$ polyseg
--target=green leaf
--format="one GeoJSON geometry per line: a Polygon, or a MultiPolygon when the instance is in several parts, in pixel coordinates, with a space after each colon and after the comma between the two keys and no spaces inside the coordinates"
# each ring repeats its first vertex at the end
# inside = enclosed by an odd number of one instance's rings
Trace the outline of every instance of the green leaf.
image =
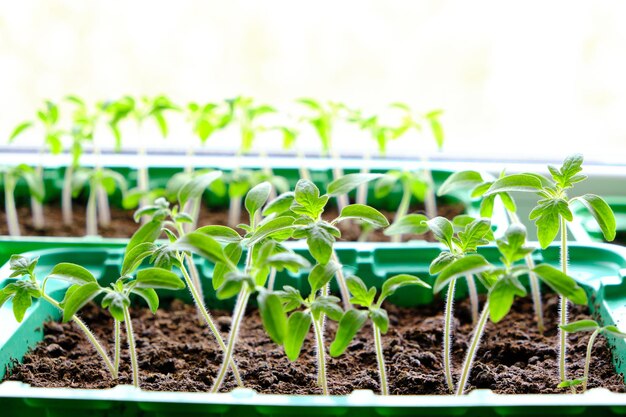
{"type": "Polygon", "coordinates": [[[379,303],[396,292],[400,288],[411,285],[417,285],[430,290],[431,286],[416,276],[405,274],[399,274],[387,279],[382,285],[381,294],[379,299],[379,303]]]}
{"type": "Polygon", "coordinates": [[[124,310],[130,306],[130,299],[124,294],[114,291],[110,291],[103,297],[102,302],[102,307],[107,308],[113,317],[117,320],[122,322],[125,321],[124,310]]]}
{"type": "Polygon", "coordinates": [[[125,254],[121,271],[121,276],[126,276],[130,274],[139,267],[144,259],[152,255],[156,248],[156,244],[149,242],[145,242],[137,245],[133,247],[130,251],[125,254]]]}
{"type": "Polygon", "coordinates": [[[389,320],[388,316],[387,311],[381,308],[371,308],[369,314],[370,318],[383,334],[387,333],[389,326],[389,320]]]}
{"type": "Polygon", "coordinates": [[[79,310],[86,304],[98,295],[103,289],[95,282],[91,282],[76,288],[71,294],[71,295],[64,300],[63,317],[63,322],[69,322],[76,313],[79,310]]]}
{"type": "Polygon", "coordinates": [[[154,219],[144,224],[134,233],[129,242],[126,248],[125,253],[125,257],[136,246],[140,244],[148,242],[151,243],[155,242],[161,234],[161,230],[164,222],[154,219]]]}
{"type": "Polygon", "coordinates": [[[349,300],[353,304],[360,305],[366,307],[371,306],[374,300],[376,293],[376,288],[374,287],[368,288],[360,278],[356,276],[350,276],[345,279],[349,291],[353,297],[349,300]]]}
{"type": "Polygon", "coordinates": [[[241,241],[242,239],[238,232],[231,228],[226,226],[218,225],[210,225],[201,227],[195,230],[195,232],[205,234],[209,236],[219,242],[224,243],[232,243],[241,241]]]}
{"type": "Polygon", "coordinates": [[[346,174],[342,177],[331,182],[327,187],[327,194],[331,196],[336,196],[346,194],[357,188],[361,185],[380,178],[384,176],[382,174],[362,173],[346,174]]]}
{"type": "Polygon", "coordinates": [[[265,291],[261,291],[257,297],[260,315],[265,329],[270,338],[277,344],[282,345],[284,341],[287,330],[287,317],[282,305],[282,299],[276,294],[265,291]]]}
{"type": "Polygon", "coordinates": [[[159,298],[156,292],[153,288],[140,288],[136,287],[131,291],[136,294],[145,300],[153,314],[158,310],[159,304],[159,298]]]}
{"type": "Polygon", "coordinates": [[[576,304],[585,305],[587,302],[587,297],[585,291],[580,287],[574,279],[548,264],[541,264],[532,269],[535,273],[542,281],[559,294],[567,298],[572,302],[576,304]]]}
{"type": "Polygon", "coordinates": [[[319,296],[311,303],[310,307],[312,315],[314,319],[319,320],[323,312],[327,316],[332,320],[336,321],[340,320],[343,314],[343,311],[339,305],[340,299],[334,296],[319,296]]]}
{"type": "Polygon", "coordinates": [[[268,257],[266,260],[267,265],[281,271],[285,268],[294,273],[296,273],[301,269],[310,267],[309,261],[305,258],[297,254],[292,252],[287,251],[285,252],[277,253],[268,257]]]}
{"type": "Polygon", "coordinates": [[[430,220],[426,221],[429,229],[437,240],[443,243],[450,248],[452,244],[452,238],[454,233],[454,229],[452,223],[446,218],[438,216],[430,220]]]}
{"type": "Polygon", "coordinates": [[[579,379],[568,380],[560,382],[557,386],[559,388],[569,388],[577,386],[582,384],[585,382],[586,378],[577,378],[579,379]]]}
{"type": "Polygon", "coordinates": [[[296,185],[294,196],[294,201],[291,207],[292,212],[309,217],[315,220],[319,218],[324,209],[329,197],[328,195],[321,196],[318,188],[311,181],[300,179],[296,185]]]}
{"type": "Polygon", "coordinates": [[[286,192],[281,194],[267,204],[262,213],[263,216],[268,216],[271,214],[281,215],[282,214],[289,211],[292,204],[294,200],[294,192],[286,192]]]}
{"type": "Polygon", "coordinates": [[[9,137],[9,143],[11,143],[22,133],[29,128],[33,126],[33,122],[28,121],[20,123],[16,126],[12,132],[9,137]]]}
{"type": "Polygon", "coordinates": [[[579,320],[574,322],[571,322],[565,325],[558,325],[562,330],[568,333],[584,332],[597,330],[601,327],[596,321],[592,320],[579,320]]]}
{"type": "Polygon", "coordinates": [[[96,278],[88,270],[81,266],[70,263],[58,263],[52,270],[48,278],[70,282],[70,283],[83,285],[89,283],[97,283],[96,278]]]}
{"type": "Polygon", "coordinates": [[[307,228],[307,243],[310,253],[319,264],[326,264],[328,263],[333,250],[333,245],[335,241],[335,237],[332,232],[332,230],[317,222],[307,228]]]}
{"type": "Polygon", "coordinates": [[[185,284],[176,273],[160,268],[147,268],[138,271],[136,279],[137,284],[135,288],[143,288],[166,289],[176,290],[185,288],[185,284]]]}
{"type": "Polygon", "coordinates": [[[367,320],[369,312],[361,310],[352,309],[345,312],[339,323],[335,338],[330,347],[329,353],[333,357],[337,357],[344,353],[346,349],[358,332],[363,326],[367,320]]]}
{"type": "Polygon", "coordinates": [[[608,325],[603,328],[603,330],[609,333],[613,336],[621,338],[626,338],[626,333],[620,331],[616,326],[612,325],[608,325]]]}
{"type": "Polygon", "coordinates": [[[481,202],[479,211],[481,217],[490,218],[492,217],[496,194],[492,194],[494,195],[489,195],[483,198],[481,202]]]}
{"type": "Polygon", "coordinates": [[[481,174],[476,171],[459,171],[461,172],[456,172],[449,176],[440,187],[436,194],[439,196],[445,195],[460,190],[468,190],[475,187],[484,181],[481,174]]]}
{"type": "Polygon", "coordinates": [[[429,267],[429,275],[435,275],[437,274],[456,259],[458,258],[449,252],[445,251],[439,254],[431,263],[429,267]]]}
{"type": "MultiPolygon", "coordinates": [[[[220,262],[215,264],[212,280],[212,285],[215,290],[219,288],[224,282],[225,275],[232,269],[229,265],[220,262]]],[[[237,265],[242,255],[243,249],[239,243],[231,243],[226,245],[224,249],[225,256],[231,261],[232,265],[237,265]]]]}
{"type": "Polygon", "coordinates": [[[526,295],[526,291],[517,278],[511,277],[505,277],[496,281],[489,293],[489,309],[491,320],[496,323],[506,316],[510,310],[516,295],[522,297],[526,295]]]}
{"type": "Polygon", "coordinates": [[[309,274],[308,279],[309,284],[312,292],[316,292],[325,286],[335,275],[339,271],[342,266],[340,264],[331,261],[325,264],[318,264],[313,268],[309,274]]]}
{"type": "Polygon", "coordinates": [[[612,210],[605,200],[598,196],[593,194],[585,194],[585,195],[571,199],[581,203],[588,209],[600,227],[605,239],[610,242],[614,240],[616,235],[616,222],[614,214],[612,210]]]}
{"type": "Polygon", "coordinates": [[[379,199],[388,196],[393,190],[396,184],[400,180],[401,173],[396,171],[390,171],[381,178],[375,182],[375,197],[379,199]]]}
{"type": "Polygon", "coordinates": [[[428,226],[425,222],[429,219],[425,216],[420,214],[408,214],[394,221],[383,233],[388,236],[407,234],[425,234],[428,230],[428,226]]]}
{"type": "Polygon", "coordinates": [[[535,208],[530,213],[528,217],[536,222],[538,239],[541,246],[544,249],[552,243],[558,234],[560,227],[560,216],[565,212],[569,212],[569,216],[571,219],[571,213],[567,207],[567,203],[561,199],[556,200],[541,200],[535,208]]]}
{"type": "Polygon", "coordinates": [[[289,360],[293,362],[299,358],[303,343],[310,329],[312,322],[311,314],[297,311],[290,315],[287,321],[287,330],[284,339],[284,350],[289,360]]]}
{"type": "Polygon", "coordinates": [[[18,323],[21,323],[24,317],[26,312],[32,303],[32,299],[31,295],[26,289],[22,288],[18,288],[16,292],[13,295],[13,311],[15,318],[18,323]]]}
{"type": "Polygon", "coordinates": [[[259,184],[254,187],[247,193],[244,204],[249,214],[251,219],[255,216],[256,212],[263,207],[269,197],[272,187],[269,182],[266,181],[259,184]]]}
{"type": "Polygon", "coordinates": [[[178,199],[180,207],[184,207],[187,201],[191,199],[195,199],[201,197],[202,195],[216,179],[222,176],[222,171],[211,171],[199,175],[195,175],[189,182],[185,183],[178,193],[178,199]]]}
{"type": "Polygon", "coordinates": [[[519,192],[538,192],[542,190],[543,186],[542,182],[534,175],[524,173],[522,174],[511,174],[498,179],[494,182],[484,195],[486,196],[497,193],[518,191],[519,192]]]}
{"type": "Polygon", "coordinates": [[[377,210],[366,205],[358,204],[352,204],[343,208],[339,217],[334,221],[337,222],[349,219],[356,219],[367,223],[379,228],[389,226],[389,223],[386,217],[377,210]]]}
{"type": "Polygon", "coordinates": [[[20,255],[12,255],[9,262],[10,268],[13,272],[10,276],[11,278],[26,275],[34,275],[34,270],[38,262],[39,257],[35,257],[31,259],[20,255]]]}
{"type": "Polygon", "coordinates": [[[437,277],[433,287],[434,293],[438,293],[453,279],[463,276],[477,274],[488,270],[492,268],[492,266],[483,256],[476,254],[472,254],[456,260],[445,267],[437,277]]]}
{"type": "Polygon", "coordinates": [[[465,226],[464,230],[458,233],[459,240],[461,241],[464,252],[475,252],[480,245],[485,245],[489,243],[488,237],[491,233],[491,222],[487,219],[476,219],[465,226]]]}
{"type": "Polygon", "coordinates": [[[563,189],[571,188],[576,183],[582,181],[588,177],[578,173],[582,170],[583,156],[579,154],[575,154],[567,157],[564,161],[560,169],[550,166],[548,168],[553,177],[554,181],[563,189]]]}
{"type": "Polygon", "coordinates": [[[216,263],[220,262],[228,264],[228,261],[225,256],[222,246],[214,239],[209,236],[199,232],[191,232],[179,238],[176,242],[171,245],[172,248],[179,251],[188,251],[199,255],[207,259],[212,263],[216,263]]]}
{"type": "Polygon", "coordinates": [[[254,245],[264,239],[270,237],[277,235],[285,239],[289,237],[286,233],[290,235],[290,231],[293,231],[296,227],[294,224],[294,218],[285,216],[281,216],[270,220],[258,227],[248,241],[248,246],[254,245]]]}

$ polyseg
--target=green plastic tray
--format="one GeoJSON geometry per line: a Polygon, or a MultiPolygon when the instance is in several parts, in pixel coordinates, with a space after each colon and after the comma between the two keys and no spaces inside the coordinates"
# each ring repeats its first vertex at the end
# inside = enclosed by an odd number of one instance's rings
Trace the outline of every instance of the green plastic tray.
{"type": "MultiPolygon", "coordinates": [[[[577,206],[574,212],[574,217],[579,231],[582,235],[576,236],[579,241],[585,239],[596,242],[605,242],[600,228],[588,210],[581,206],[577,206]]],[[[607,197],[606,201],[615,213],[617,228],[617,241],[626,242],[626,197],[607,197]]]]}
{"type": "MultiPolygon", "coordinates": [[[[223,394],[154,392],[142,391],[130,386],[118,386],[112,389],[94,390],[35,388],[19,382],[0,383],[0,406],[4,416],[168,416],[223,415],[246,416],[339,416],[347,415],[372,416],[492,416],[531,415],[540,416],[573,415],[591,416],[626,415],[626,394],[615,394],[603,389],[593,389],[582,395],[499,395],[487,390],[476,390],[463,397],[441,396],[378,396],[369,391],[356,391],[346,396],[299,396],[258,394],[251,390],[239,389],[223,394]]],[[[606,244],[572,244],[570,251],[570,271],[592,297],[591,309],[606,324],[622,324],[626,318],[626,249],[606,244]]],[[[370,284],[380,285],[386,278],[399,272],[413,273],[426,278],[429,261],[441,250],[438,245],[415,242],[411,244],[390,244],[384,246],[366,243],[344,243],[337,246],[339,256],[346,269],[356,273],[370,284]]],[[[63,260],[82,264],[103,281],[113,279],[119,270],[124,242],[110,243],[104,248],[92,242],[81,247],[68,240],[65,244],[57,241],[57,249],[45,249],[50,242],[32,241],[28,248],[41,257],[38,268],[41,275],[45,274],[55,263],[63,260]]],[[[48,319],[56,319],[59,313],[45,303],[35,303],[20,325],[16,324],[7,305],[0,309],[0,366],[5,367],[13,359],[19,359],[42,338],[42,323],[48,319]]],[[[431,291],[413,288],[398,294],[390,300],[398,305],[414,305],[432,302],[433,297],[431,291]]],[[[626,342],[609,337],[617,372],[625,373],[626,342]]],[[[203,279],[209,305],[216,309],[226,304],[215,303],[209,280],[212,265],[198,258],[198,266],[203,279]]],[[[288,283],[306,289],[305,273],[298,274],[285,273],[277,275],[277,285],[288,283]]],[[[536,261],[558,264],[559,248],[554,246],[534,254],[536,261]]],[[[61,298],[65,289],[61,282],[49,287],[55,297],[61,298]]],[[[498,251],[493,247],[486,247],[482,253],[494,261],[498,251]]],[[[306,252],[302,245],[294,243],[294,250],[306,252]]],[[[0,287],[10,282],[6,279],[0,282],[0,287]]],[[[6,264],[0,271],[6,277],[6,264]]],[[[8,242],[0,241],[0,248],[8,242]]]]}

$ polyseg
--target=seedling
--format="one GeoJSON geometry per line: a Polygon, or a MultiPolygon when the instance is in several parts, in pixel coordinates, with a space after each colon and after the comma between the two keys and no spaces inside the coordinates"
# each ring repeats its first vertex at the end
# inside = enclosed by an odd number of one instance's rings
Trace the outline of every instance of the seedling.
{"type": "Polygon", "coordinates": [[[297,139],[301,137],[301,132],[299,126],[293,121],[291,121],[283,125],[272,127],[270,130],[278,131],[282,139],[282,148],[286,151],[295,148],[298,162],[297,162],[300,178],[303,179],[311,180],[311,174],[306,161],[305,155],[300,146],[297,145],[297,139]]]}
{"type": "Polygon", "coordinates": [[[35,200],[42,203],[44,196],[44,186],[42,178],[37,174],[36,170],[31,167],[23,164],[12,167],[0,167],[0,172],[3,176],[4,184],[5,206],[6,218],[9,234],[12,236],[20,236],[21,234],[17,213],[14,193],[18,181],[22,179],[26,182],[31,196],[31,203],[35,200]]]}
{"type": "MultiPolygon", "coordinates": [[[[521,223],[517,214],[517,206],[513,198],[510,193],[505,191],[484,196],[486,192],[496,180],[487,174],[482,174],[476,171],[461,171],[454,173],[447,178],[438,190],[437,195],[440,196],[456,192],[460,190],[470,190],[471,197],[476,198],[481,198],[480,211],[481,216],[487,218],[491,218],[493,214],[493,210],[496,198],[499,197],[502,203],[505,208],[511,223],[521,223]]],[[[543,334],[544,328],[543,313],[540,288],[537,278],[532,271],[535,265],[531,255],[527,255],[525,261],[530,271],[529,275],[529,279],[535,315],[537,322],[539,332],[543,334]]],[[[504,171],[500,176],[504,177],[504,171]]]]}
{"type": "Polygon", "coordinates": [[[13,255],[10,259],[11,278],[17,279],[0,290],[0,307],[5,303],[12,300],[14,317],[18,322],[22,322],[28,309],[32,304],[33,300],[43,299],[64,313],[64,321],[73,321],[81,330],[100,356],[113,379],[118,379],[118,370],[108,356],[102,345],[81,319],[74,313],[64,311],[65,307],[45,292],[46,281],[51,278],[69,281],[75,284],[97,282],[91,273],[82,267],[76,266],[67,266],[68,264],[58,264],[44,280],[40,287],[35,274],[35,268],[39,258],[30,259],[20,255],[13,255]]]}
{"type": "Polygon", "coordinates": [[[352,296],[351,303],[367,308],[367,310],[352,309],[345,312],[340,320],[335,339],[330,347],[330,355],[334,358],[343,354],[360,329],[364,326],[368,318],[371,320],[374,337],[379,373],[381,395],[389,395],[381,334],[386,334],[389,328],[389,318],[386,310],[382,308],[383,301],[401,288],[411,285],[416,285],[430,289],[431,286],[415,276],[403,274],[391,277],[384,282],[378,299],[374,302],[377,292],[375,287],[368,288],[362,280],[355,276],[348,277],[346,282],[352,296]]]}
{"type": "MultiPolygon", "coordinates": [[[[216,132],[225,128],[229,124],[232,119],[232,112],[221,103],[209,103],[202,105],[192,102],[187,105],[186,111],[187,119],[192,125],[193,132],[198,138],[203,147],[209,138],[216,132]]],[[[194,146],[189,146],[187,154],[189,158],[193,156],[193,152],[194,146]]],[[[191,162],[186,168],[186,172],[191,172],[193,168],[191,162]]]]}
{"type": "MultiPolygon", "coordinates": [[[[44,139],[43,144],[40,150],[40,155],[43,155],[47,150],[53,154],[59,154],[62,150],[62,138],[64,131],[59,128],[59,110],[57,105],[50,100],[46,100],[43,107],[37,111],[37,116],[38,122],[27,121],[19,124],[13,131],[9,138],[9,143],[11,143],[26,130],[39,124],[44,135],[44,139]]],[[[45,225],[45,220],[43,214],[43,209],[42,200],[33,195],[31,198],[31,204],[33,224],[36,229],[43,229],[45,225]]],[[[41,182],[43,182],[43,166],[40,162],[35,171],[41,182]]]]}
{"type": "Polygon", "coordinates": [[[328,395],[328,386],[326,372],[326,350],[323,330],[325,317],[338,322],[342,317],[343,312],[339,304],[339,298],[328,295],[327,288],[330,281],[341,266],[332,261],[323,265],[318,263],[311,271],[308,277],[308,281],[311,288],[310,293],[305,299],[297,289],[290,286],[284,286],[283,291],[272,293],[263,293],[259,298],[259,306],[264,325],[273,340],[284,347],[285,353],[290,361],[296,361],[300,354],[304,340],[313,324],[317,362],[318,383],[324,395],[328,395]],[[286,313],[291,313],[288,318],[286,313]]]}
{"type": "MultiPolygon", "coordinates": [[[[488,291],[487,298],[475,327],[456,389],[456,395],[462,395],[468,380],[475,355],[478,349],[483,332],[488,319],[495,323],[499,322],[510,310],[516,296],[522,297],[526,295],[526,290],[519,280],[521,276],[528,274],[529,270],[527,266],[514,264],[535,250],[531,247],[526,246],[526,231],[522,224],[512,224],[507,230],[503,239],[498,239],[496,243],[501,256],[500,260],[503,266],[495,266],[491,264],[480,254],[471,254],[455,260],[443,268],[437,277],[433,287],[434,292],[437,293],[444,289],[452,280],[463,276],[476,275],[483,285],[488,291]]],[[[575,280],[561,271],[547,264],[540,264],[533,269],[538,278],[558,294],[576,304],[586,304],[587,298],[583,289],[579,287],[575,280]]]]}
{"type": "MultiPolygon", "coordinates": [[[[89,186],[89,193],[86,211],[86,236],[94,236],[98,235],[98,219],[97,215],[98,209],[98,194],[102,192],[106,195],[112,195],[118,188],[125,194],[127,187],[126,179],[120,174],[111,169],[97,168],[79,168],[74,174],[72,178],[72,186],[73,196],[76,198],[85,187],[89,186]]],[[[110,219],[110,212],[106,215],[110,219]]],[[[107,203],[106,210],[109,207],[107,203]]]]}
{"type": "MultiPolygon", "coordinates": [[[[567,274],[568,249],[567,244],[567,222],[574,220],[571,208],[572,203],[578,202],[584,205],[591,213],[600,227],[606,240],[611,242],[616,236],[616,222],[611,207],[600,197],[593,194],[587,194],[569,199],[567,193],[575,184],[585,180],[587,175],[581,174],[583,159],[582,155],[573,155],[566,158],[561,168],[548,166],[552,178],[551,180],[541,175],[528,173],[507,175],[494,182],[486,192],[485,197],[497,193],[521,191],[534,193],[542,197],[530,213],[529,218],[535,221],[539,243],[543,249],[553,242],[560,230],[561,234],[561,267],[563,274],[567,274]]],[[[559,374],[561,382],[567,380],[566,367],[566,346],[567,342],[565,332],[560,331],[559,361],[559,374]]],[[[559,325],[567,325],[568,306],[566,298],[561,298],[559,325]]]]}
{"type": "MultiPolygon", "coordinates": [[[[428,221],[425,216],[417,214],[412,214],[400,219],[384,232],[389,235],[406,232],[416,234],[422,234],[430,230],[436,239],[445,246],[447,250],[441,252],[439,256],[431,262],[429,270],[430,275],[437,275],[448,265],[456,260],[477,252],[479,246],[488,244],[493,238],[490,221],[486,219],[475,219],[465,215],[457,216],[452,223],[447,219],[440,216],[428,221]]],[[[453,308],[456,284],[456,278],[449,281],[445,304],[443,339],[443,356],[445,380],[449,390],[453,393],[454,389],[451,365],[451,354],[453,323],[453,308]]],[[[477,290],[473,274],[465,276],[469,295],[472,319],[475,325],[478,321],[479,302],[477,290]]]]}
{"type": "Polygon", "coordinates": [[[594,343],[598,335],[610,336],[623,339],[626,338],[626,333],[621,332],[615,325],[600,326],[595,320],[579,320],[579,321],[568,323],[570,324],[560,326],[561,330],[567,333],[574,333],[588,331],[592,331],[587,347],[584,368],[583,378],[563,381],[557,386],[560,388],[570,388],[582,384],[582,390],[584,393],[587,389],[590,363],[594,343]]]}

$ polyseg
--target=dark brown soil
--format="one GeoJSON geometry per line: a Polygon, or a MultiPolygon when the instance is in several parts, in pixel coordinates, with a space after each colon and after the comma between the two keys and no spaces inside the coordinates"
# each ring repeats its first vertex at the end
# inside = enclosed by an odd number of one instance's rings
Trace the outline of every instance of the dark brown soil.
{"type": "MultiPolygon", "coordinates": [[[[548,332],[544,335],[539,335],[532,319],[532,305],[528,299],[520,299],[511,314],[497,325],[489,323],[471,375],[469,390],[476,388],[488,388],[500,393],[561,393],[566,391],[556,388],[558,381],[555,320],[557,316],[557,297],[549,296],[544,298],[548,332]]],[[[150,390],[187,391],[208,391],[218,368],[221,353],[206,329],[190,318],[196,317],[194,307],[175,301],[153,315],[146,309],[134,310],[133,316],[139,354],[141,387],[150,390]]],[[[442,304],[438,302],[432,305],[408,309],[388,305],[391,329],[383,338],[384,349],[391,394],[446,394],[442,370],[442,304]]],[[[36,386],[106,388],[118,383],[110,379],[99,359],[77,328],[70,324],[46,323],[44,341],[15,368],[7,379],[22,381],[36,386]]],[[[301,357],[294,363],[289,363],[281,348],[271,342],[265,334],[256,310],[251,310],[244,320],[235,354],[245,385],[263,393],[298,394],[320,394],[320,389],[316,385],[315,353],[311,334],[307,339],[301,357]]],[[[377,366],[370,326],[366,326],[341,357],[328,360],[328,380],[331,394],[346,394],[356,389],[378,390],[377,366]]],[[[623,377],[616,374],[611,362],[611,355],[605,340],[600,337],[595,344],[589,387],[601,387],[624,393],[623,377]]],[[[457,305],[453,350],[454,373],[458,375],[472,328],[466,300],[457,305]]],[[[83,316],[97,335],[112,346],[112,319],[91,304],[83,312],[83,316]]],[[[574,334],[569,337],[569,376],[581,377],[588,334],[574,334]]],[[[225,337],[229,327],[229,313],[215,311],[215,317],[225,337]]],[[[128,357],[124,349],[120,383],[130,384],[128,357]]],[[[570,318],[576,320],[587,317],[586,308],[574,307],[570,318]]],[[[328,323],[327,332],[327,347],[336,329],[335,323],[328,323]]],[[[228,391],[235,386],[230,376],[222,390],[228,391]]]]}
{"type": "MultiPolygon", "coordinates": [[[[41,231],[33,226],[31,213],[29,207],[18,207],[18,215],[21,225],[21,232],[23,236],[55,236],[68,237],[85,235],[85,206],[76,205],[74,209],[74,223],[70,226],[64,226],[62,218],[62,213],[59,206],[48,205],[44,207],[45,227],[41,231]]],[[[112,238],[128,238],[137,230],[138,226],[133,219],[133,212],[113,207],[111,207],[111,225],[105,228],[99,227],[100,236],[112,238]]],[[[209,209],[203,205],[198,225],[227,225],[228,212],[224,210],[209,209]]],[[[339,225],[342,232],[342,241],[357,241],[361,233],[361,227],[354,222],[343,222],[339,225]]],[[[439,206],[439,215],[452,219],[456,215],[463,213],[463,205],[459,204],[439,206]]],[[[369,235],[367,240],[380,242],[389,241],[389,237],[385,236],[381,230],[374,230],[369,235]]],[[[5,212],[0,210],[0,235],[8,235],[5,212]]],[[[338,214],[336,208],[329,208],[324,215],[325,219],[335,219],[338,214]]],[[[432,236],[428,235],[420,236],[403,236],[403,240],[416,239],[423,239],[432,240],[432,236]]],[[[381,211],[392,222],[395,213],[386,211],[381,211]]],[[[241,217],[241,222],[248,222],[248,216],[243,209],[241,217]]],[[[421,207],[415,207],[413,212],[420,212],[421,207]]]]}

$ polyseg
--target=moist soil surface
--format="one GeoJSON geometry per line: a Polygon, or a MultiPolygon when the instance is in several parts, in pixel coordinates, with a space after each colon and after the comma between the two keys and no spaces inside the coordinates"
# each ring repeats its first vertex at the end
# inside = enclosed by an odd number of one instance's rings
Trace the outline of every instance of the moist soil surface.
{"type": "MultiPolygon", "coordinates": [[[[523,394],[528,393],[566,393],[566,389],[558,389],[557,342],[556,320],[558,299],[550,295],[543,298],[547,330],[543,336],[538,333],[532,317],[532,305],[529,299],[519,299],[510,314],[498,324],[488,323],[467,389],[487,388],[499,393],[523,394]]],[[[208,391],[218,370],[221,352],[206,328],[193,318],[197,317],[194,307],[174,300],[153,315],[147,309],[137,308],[132,313],[139,359],[141,387],[147,390],[190,391],[208,391]]],[[[382,340],[391,394],[447,394],[442,367],[442,302],[436,302],[431,305],[404,309],[387,304],[391,326],[382,340]]],[[[44,340],[12,370],[6,379],[22,381],[40,387],[109,388],[119,383],[131,384],[128,353],[123,347],[120,381],[112,380],[92,347],[74,324],[46,323],[44,340]]],[[[306,338],[300,358],[294,364],[288,361],[282,349],[269,340],[264,331],[257,311],[250,308],[243,322],[235,355],[245,386],[262,393],[289,394],[321,394],[316,384],[316,360],[312,333],[306,338]]],[[[366,325],[340,358],[328,358],[328,379],[330,394],[346,394],[356,389],[380,390],[371,326],[366,325]]],[[[607,343],[603,337],[598,337],[594,346],[589,388],[603,387],[616,392],[624,392],[623,377],[615,373],[607,343]]],[[[456,304],[453,352],[453,374],[458,377],[472,328],[468,302],[464,300],[456,304]]],[[[582,377],[588,332],[568,335],[568,376],[582,377]]],[[[112,319],[91,303],[81,312],[82,316],[100,339],[112,346],[112,319]]],[[[213,315],[225,339],[229,328],[229,312],[217,311],[213,315]]],[[[570,321],[588,318],[587,308],[571,307],[570,321]]],[[[331,343],[337,325],[330,321],[326,328],[326,347],[331,343]]],[[[230,374],[221,390],[228,391],[235,387],[233,379],[230,374]]]]}
{"type": "MultiPolygon", "coordinates": [[[[76,204],[74,208],[74,223],[70,226],[64,226],[60,206],[46,205],[44,209],[45,226],[42,230],[34,227],[29,207],[19,207],[18,210],[21,232],[23,236],[46,236],[77,237],[85,235],[85,207],[76,204]]],[[[100,236],[111,238],[127,238],[132,236],[139,226],[133,219],[133,211],[111,207],[111,224],[107,227],[99,227],[100,236]]],[[[228,213],[226,209],[212,209],[202,206],[198,226],[211,225],[227,225],[228,213]]],[[[361,226],[354,222],[343,222],[338,225],[342,232],[342,241],[357,241],[361,233],[361,226]]],[[[465,210],[462,204],[449,204],[438,206],[438,215],[451,219],[465,210]]],[[[390,241],[389,237],[384,235],[382,230],[372,230],[368,236],[367,241],[383,242],[390,241]]],[[[0,210],[0,235],[8,235],[5,210],[0,210]]],[[[416,239],[433,241],[430,231],[427,235],[411,235],[403,236],[404,241],[416,239]]],[[[338,213],[336,207],[329,207],[323,215],[326,220],[331,220],[337,217],[338,213]]],[[[381,212],[392,222],[396,213],[382,210],[381,212]]],[[[411,212],[423,213],[423,206],[416,206],[411,208],[411,212]]],[[[246,211],[242,209],[241,222],[248,222],[248,216],[246,211]]]]}

